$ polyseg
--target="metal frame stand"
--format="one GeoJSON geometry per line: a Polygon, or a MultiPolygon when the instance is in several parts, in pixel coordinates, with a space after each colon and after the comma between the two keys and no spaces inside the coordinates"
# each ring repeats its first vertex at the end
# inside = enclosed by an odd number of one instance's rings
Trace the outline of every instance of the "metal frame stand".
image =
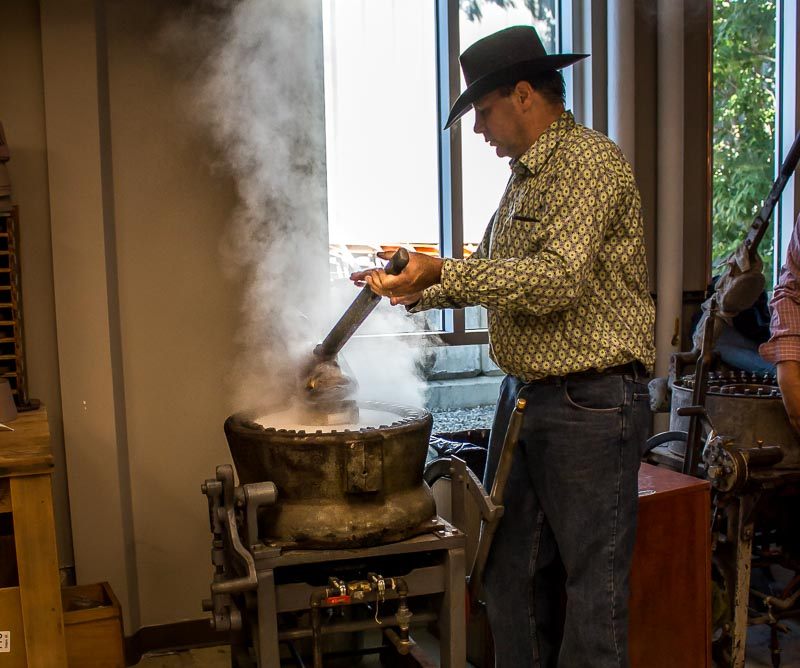
{"type": "MultiPolygon", "coordinates": [[[[465,633],[465,581],[464,534],[442,520],[437,520],[440,529],[402,541],[368,548],[324,550],[284,550],[264,545],[256,548],[253,553],[257,575],[257,610],[250,613],[257,615],[257,668],[281,668],[279,642],[312,637],[313,631],[309,626],[279,631],[278,619],[282,614],[309,612],[311,599],[320,587],[306,583],[301,575],[293,576],[292,571],[299,573],[332,571],[348,562],[379,562],[381,558],[402,556],[411,569],[401,577],[408,587],[409,604],[412,612],[411,625],[436,621],[439,627],[440,643],[440,660],[442,668],[466,668],[465,633]],[[440,597],[435,612],[415,612],[415,603],[436,596],[440,597]]],[[[373,608],[376,612],[366,620],[329,623],[321,629],[323,634],[354,632],[382,628],[386,630],[398,625],[397,615],[379,616],[381,610],[373,608]]],[[[374,602],[365,597],[364,603],[374,602]]],[[[385,578],[393,574],[381,573],[385,578]]]]}

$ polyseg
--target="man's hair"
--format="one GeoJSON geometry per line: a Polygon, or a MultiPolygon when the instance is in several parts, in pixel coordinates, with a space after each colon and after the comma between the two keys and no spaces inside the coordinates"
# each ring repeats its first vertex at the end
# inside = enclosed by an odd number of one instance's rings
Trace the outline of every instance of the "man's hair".
{"type": "Polygon", "coordinates": [[[561,71],[557,70],[550,70],[534,73],[519,77],[515,83],[503,85],[498,88],[499,93],[504,96],[510,95],[513,91],[517,82],[522,81],[528,82],[535,91],[539,92],[550,104],[565,104],[566,96],[565,83],[561,71]]]}

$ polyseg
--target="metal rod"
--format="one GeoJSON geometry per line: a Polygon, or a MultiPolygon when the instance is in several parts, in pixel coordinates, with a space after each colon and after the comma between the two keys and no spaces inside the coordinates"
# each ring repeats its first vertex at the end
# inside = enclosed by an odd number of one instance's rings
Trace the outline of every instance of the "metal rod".
{"type": "Polygon", "coordinates": [[[484,522],[478,545],[474,562],[468,578],[468,598],[472,606],[477,604],[485,568],[494,534],[503,514],[502,500],[506,483],[511,470],[514,451],[518,442],[523,420],[524,411],[527,403],[525,399],[519,398],[509,421],[490,495],[490,499],[499,511],[491,521],[484,522]]]}
{"type": "MultiPolygon", "coordinates": [[[[692,408],[704,410],[708,378],[707,372],[711,365],[713,350],[714,329],[717,311],[716,296],[712,296],[708,313],[704,326],[702,347],[696,363],[695,376],[692,398],[692,408]]],[[[696,475],[697,464],[702,448],[701,415],[695,412],[690,418],[682,472],[688,475],[696,475]]]]}
{"type": "Polygon", "coordinates": [[[296,668],[306,668],[305,664],[294,643],[290,642],[286,642],[285,645],[287,646],[290,653],[296,665],[296,668]]]}
{"type": "MultiPolygon", "coordinates": [[[[314,350],[315,355],[324,360],[333,359],[352,336],[379,302],[381,297],[373,292],[369,285],[366,285],[324,339],[314,350]]],[[[392,257],[384,269],[387,274],[394,275],[400,274],[408,263],[409,259],[408,251],[404,248],[399,248],[392,257]]]]}
{"type": "Polygon", "coordinates": [[[766,231],[770,217],[788,181],[800,160],[800,132],[796,137],[786,156],[771,190],[758,214],[752,223],[744,242],[751,258],[754,258],[757,249],[766,231]]]}

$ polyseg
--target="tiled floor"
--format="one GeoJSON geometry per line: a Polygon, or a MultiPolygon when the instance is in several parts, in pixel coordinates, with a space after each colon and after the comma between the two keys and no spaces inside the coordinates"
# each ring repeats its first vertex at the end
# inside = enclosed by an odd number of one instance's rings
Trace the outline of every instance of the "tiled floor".
{"type": "MultiPolygon", "coordinates": [[[[215,647],[174,653],[147,656],[138,664],[136,668],[230,668],[230,655],[227,647],[215,647]]],[[[772,668],[769,647],[769,628],[764,626],[749,629],[746,668],[772,668]]],[[[790,634],[781,636],[782,655],[781,668],[800,668],[800,624],[789,622],[790,634]]],[[[360,663],[360,668],[373,668],[379,665],[376,657],[369,657],[360,663]]],[[[430,641],[426,638],[423,647],[430,641]]]]}

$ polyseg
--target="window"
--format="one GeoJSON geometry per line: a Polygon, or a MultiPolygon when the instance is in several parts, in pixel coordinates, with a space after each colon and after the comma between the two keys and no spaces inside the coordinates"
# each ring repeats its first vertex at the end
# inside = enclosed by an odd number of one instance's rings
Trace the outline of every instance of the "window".
{"type": "MultiPolygon", "coordinates": [[[[798,39],[798,27],[800,3],[796,0],[777,0],[777,26],[778,24],[776,75],[777,103],[776,164],[782,164],[800,129],[800,100],[798,100],[798,62],[800,58],[798,39]]],[[[774,215],[774,224],[776,240],[775,247],[778,260],[775,265],[777,271],[785,258],[796,215],[800,210],[800,188],[797,183],[797,176],[790,178],[774,215]]]]}
{"type": "MultiPolygon", "coordinates": [[[[500,160],[471,130],[471,115],[464,117],[461,129],[441,131],[451,103],[463,88],[457,55],[474,41],[504,27],[521,24],[534,24],[550,52],[558,50],[558,0],[323,0],[328,194],[331,277],[343,279],[358,267],[374,266],[376,252],[403,246],[422,252],[452,257],[465,257],[478,245],[510,175],[506,160],[500,160]]],[[[439,332],[448,343],[475,343],[486,342],[484,309],[425,314],[428,329],[439,332]]]]}
{"type": "MultiPolygon", "coordinates": [[[[748,228],[769,192],[775,175],[776,83],[776,0],[715,0],[713,10],[713,121],[712,206],[712,266],[716,267],[730,255],[743,241],[748,228]]],[[[771,289],[775,270],[774,227],[772,223],[758,249],[764,263],[767,288],[771,289]]]]}

